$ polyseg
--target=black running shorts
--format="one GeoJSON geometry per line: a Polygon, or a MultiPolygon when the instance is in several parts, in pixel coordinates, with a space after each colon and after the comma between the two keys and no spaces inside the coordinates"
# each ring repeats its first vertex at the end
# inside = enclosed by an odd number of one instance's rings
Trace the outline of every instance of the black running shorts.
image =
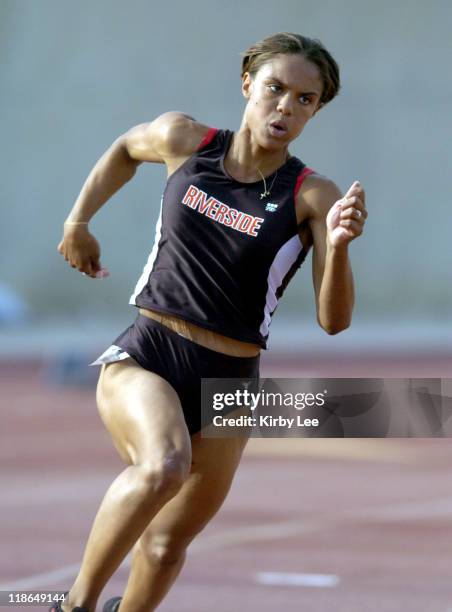
{"type": "Polygon", "coordinates": [[[181,335],[162,324],[139,313],[136,319],[92,365],[97,365],[121,360],[130,356],[142,367],[161,376],[174,388],[180,399],[186,423],[190,434],[198,433],[207,423],[201,424],[201,378],[259,378],[259,366],[260,356],[250,357],[238,357],[226,355],[202,346],[181,335]]]}

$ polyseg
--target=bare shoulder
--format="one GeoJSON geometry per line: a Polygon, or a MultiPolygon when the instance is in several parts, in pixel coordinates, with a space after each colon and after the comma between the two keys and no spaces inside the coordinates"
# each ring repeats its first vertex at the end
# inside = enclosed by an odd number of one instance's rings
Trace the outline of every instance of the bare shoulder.
{"type": "Polygon", "coordinates": [[[210,127],[196,121],[195,119],[186,114],[181,112],[172,111],[163,114],[154,121],[152,128],[162,149],[163,150],[173,156],[182,156],[191,155],[198,146],[208,131],[210,127]]]}
{"type": "Polygon", "coordinates": [[[304,179],[297,197],[296,206],[298,223],[310,219],[324,219],[332,205],[338,200],[342,198],[341,191],[334,181],[323,175],[315,173],[309,175],[304,179]]]}
{"type": "Polygon", "coordinates": [[[191,155],[196,149],[210,128],[200,123],[185,113],[177,111],[171,111],[162,114],[151,122],[138,125],[129,130],[123,137],[126,149],[131,158],[140,161],[147,161],[161,163],[166,163],[172,160],[191,155]]]}

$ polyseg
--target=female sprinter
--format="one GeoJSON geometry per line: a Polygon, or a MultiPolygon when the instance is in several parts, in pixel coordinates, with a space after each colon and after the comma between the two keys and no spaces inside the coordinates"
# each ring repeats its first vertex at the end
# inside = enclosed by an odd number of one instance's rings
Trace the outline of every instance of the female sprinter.
{"type": "Polygon", "coordinates": [[[362,233],[366,215],[364,190],[356,181],[344,197],[332,181],[308,168],[287,149],[317,112],[339,93],[339,66],[320,42],[296,34],[279,33],[254,44],[243,54],[242,91],[247,103],[238,132],[211,128],[180,112],[168,112],[149,123],[136,126],[118,138],[94,166],[64,226],[64,236],[57,249],[72,267],[92,278],[106,273],[100,264],[100,246],[87,227],[91,218],[117,190],[132,178],[141,162],[166,163],[168,176],[152,252],[129,302],[140,309],[135,321],[95,363],[102,364],[97,393],[99,412],[126,467],[107,491],[92,526],[79,573],[63,605],[52,610],[93,612],[102,589],[129,551],[133,548],[132,569],[123,597],[107,601],[105,612],[147,612],[155,610],[181,571],[188,545],[218,511],[228,492],[247,439],[202,438],[200,434],[200,381],[201,377],[258,378],[259,353],[266,345],[270,320],[286,284],[313,245],[313,274],[318,322],[327,333],[334,334],[350,326],[354,294],[347,246],[362,233]]]}

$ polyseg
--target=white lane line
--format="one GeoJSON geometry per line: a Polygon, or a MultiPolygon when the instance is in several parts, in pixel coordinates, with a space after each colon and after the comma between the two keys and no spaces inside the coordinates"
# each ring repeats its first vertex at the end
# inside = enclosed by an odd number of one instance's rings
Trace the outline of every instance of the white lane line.
{"type": "MultiPolygon", "coordinates": [[[[31,482],[17,482],[9,486],[7,483],[0,482],[0,490],[8,491],[8,495],[0,499],[0,510],[14,508],[20,509],[24,507],[28,508],[38,506],[53,506],[56,502],[67,502],[80,500],[80,493],[78,489],[74,487],[73,480],[69,478],[67,482],[58,481],[58,484],[52,484],[46,485],[41,483],[31,482]]],[[[103,478],[97,476],[93,478],[88,477],[84,477],[84,483],[83,502],[89,503],[92,500],[101,499],[101,492],[108,487],[111,481],[108,474],[103,478]]]]}
{"type": "MultiPolygon", "coordinates": [[[[8,583],[0,584],[0,591],[23,590],[53,586],[59,582],[68,581],[67,587],[69,588],[70,585],[76,577],[80,569],[80,561],[79,563],[67,565],[44,573],[36,574],[8,583]]],[[[124,568],[127,569],[131,566],[131,554],[128,555],[117,570],[124,568]]]]}
{"type": "Polygon", "coordinates": [[[276,572],[258,572],[256,575],[256,579],[257,583],[262,585],[277,586],[315,587],[320,588],[331,588],[337,586],[340,582],[339,577],[335,575],[323,574],[288,573],[276,572]]]}
{"type": "MultiPolygon", "coordinates": [[[[329,521],[317,520],[300,520],[265,524],[252,527],[241,527],[232,529],[219,533],[205,536],[193,542],[189,549],[189,553],[194,555],[210,551],[218,550],[237,545],[241,543],[285,538],[297,534],[308,533],[325,528],[329,521]]],[[[75,577],[79,570],[80,564],[71,564],[49,572],[30,576],[10,583],[0,584],[0,590],[7,591],[11,590],[30,589],[37,587],[42,588],[67,579],[75,577]]],[[[124,560],[122,566],[126,568],[130,567],[130,557],[124,560]]]]}
{"type": "Polygon", "coordinates": [[[278,523],[271,523],[253,526],[254,527],[240,527],[202,537],[192,543],[189,549],[190,552],[195,554],[208,551],[222,549],[235,546],[242,543],[276,539],[277,540],[283,539],[291,536],[311,533],[323,529],[329,525],[334,524],[337,520],[319,519],[300,519],[278,523]]]}
{"type": "Polygon", "coordinates": [[[386,521],[390,522],[399,520],[408,521],[416,521],[425,519],[429,520],[433,520],[441,518],[450,518],[452,511],[452,497],[448,496],[443,498],[435,498],[427,500],[408,502],[401,502],[396,505],[376,507],[368,510],[364,509],[362,514],[363,518],[373,518],[380,521],[386,521]]]}
{"type": "Polygon", "coordinates": [[[79,570],[80,564],[72,564],[61,568],[44,573],[33,575],[10,583],[0,584],[0,591],[21,590],[37,588],[61,581],[70,578],[75,578],[79,570]]]}
{"type": "MultiPolygon", "coordinates": [[[[322,517],[314,519],[301,519],[277,523],[264,524],[251,527],[240,527],[201,537],[193,542],[189,548],[189,554],[195,554],[232,547],[245,542],[254,542],[284,538],[290,536],[307,534],[320,530],[336,527],[345,523],[365,524],[368,520],[391,522],[391,521],[433,519],[450,515],[452,511],[452,497],[444,497],[425,501],[403,502],[376,507],[360,508],[356,511],[338,514],[334,518],[322,517]]],[[[49,572],[30,576],[13,582],[9,584],[5,583],[0,585],[0,590],[17,590],[38,587],[42,588],[58,581],[75,576],[79,568],[79,564],[71,564],[49,572]]],[[[130,566],[130,562],[127,558],[122,564],[126,567],[130,566]]]]}

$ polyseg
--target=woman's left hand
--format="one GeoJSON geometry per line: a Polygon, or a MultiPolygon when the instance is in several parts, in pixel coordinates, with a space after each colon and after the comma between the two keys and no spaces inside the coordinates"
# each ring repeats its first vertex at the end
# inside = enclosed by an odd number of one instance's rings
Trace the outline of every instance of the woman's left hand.
{"type": "Polygon", "coordinates": [[[344,196],[333,205],[329,211],[326,219],[327,231],[327,241],[332,247],[345,246],[354,239],[362,234],[365,221],[368,215],[365,206],[365,194],[364,190],[359,182],[355,181],[344,196]]]}

